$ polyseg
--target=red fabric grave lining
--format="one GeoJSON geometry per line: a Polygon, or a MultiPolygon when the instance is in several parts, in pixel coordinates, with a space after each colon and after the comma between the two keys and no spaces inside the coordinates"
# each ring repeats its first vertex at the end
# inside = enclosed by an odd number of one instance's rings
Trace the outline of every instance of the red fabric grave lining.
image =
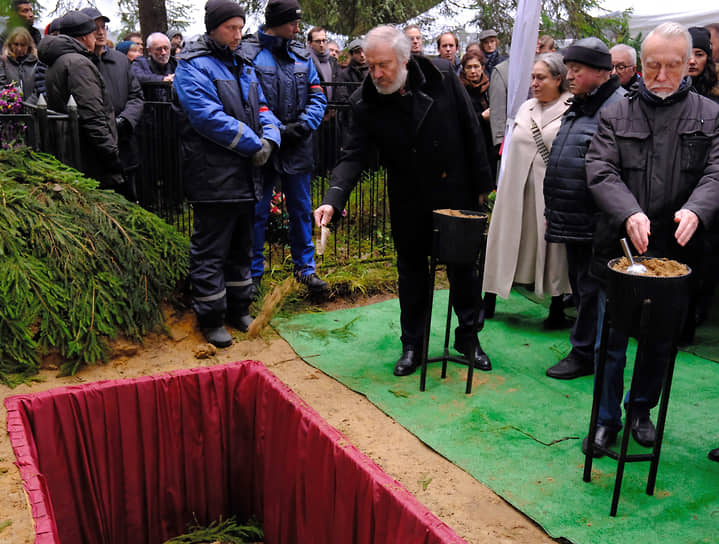
{"type": "Polygon", "coordinates": [[[36,524],[36,544],[159,543],[184,531],[194,519],[202,525],[235,514],[243,518],[253,515],[262,521],[267,543],[439,544],[465,542],[341,435],[259,362],[249,361],[126,380],[113,380],[6,398],[8,431],[36,524]]]}

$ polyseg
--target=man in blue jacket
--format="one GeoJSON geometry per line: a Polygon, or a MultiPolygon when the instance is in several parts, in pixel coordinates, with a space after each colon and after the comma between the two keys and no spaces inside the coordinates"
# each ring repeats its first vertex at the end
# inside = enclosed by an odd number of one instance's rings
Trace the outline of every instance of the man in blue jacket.
{"type": "Polygon", "coordinates": [[[261,200],[256,204],[252,269],[253,282],[258,285],[264,272],[264,243],[273,187],[280,188],[285,195],[289,217],[289,240],[296,279],[315,292],[325,291],[328,285],[316,275],[312,234],[312,209],[310,197],[310,175],[313,169],[313,154],[312,135],[322,121],[327,101],[309,51],[293,39],[298,32],[301,9],[296,0],[270,0],[265,11],[266,24],[242,43],[242,52],[253,61],[259,80],[270,108],[279,120],[283,146],[264,170],[264,192],[261,200]]]}
{"type": "Polygon", "coordinates": [[[190,244],[190,278],[192,285],[192,304],[207,341],[219,347],[232,345],[232,339],[223,322],[245,332],[252,320],[249,314],[252,291],[252,281],[250,271],[254,206],[262,191],[259,168],[264,165],[280,142],[279,123],[268,107],[250,62],[240,56],[238,50],[245,21],[244,10],[231,0],[209,0],[205,7],[206,34],[187,44],[180,55],[174,83],[180,105],[187,119],[181,135],[186,189],[193,206],[193,232],[190,244]]]}

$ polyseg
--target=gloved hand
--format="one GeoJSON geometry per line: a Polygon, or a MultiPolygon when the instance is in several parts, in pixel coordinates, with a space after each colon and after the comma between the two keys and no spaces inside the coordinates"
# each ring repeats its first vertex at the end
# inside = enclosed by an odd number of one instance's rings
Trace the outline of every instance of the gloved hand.
{"type": "Polygon", "coordinates": [[[117,130],[119,139],[124,139],[130,136],[132,132],[132,126],[129,121],[122,117],[117,117],[116,122],[117,130]]]}
{"type": "Polygon", "coordinates": [[[261,142],[263,147],[255,153],[252,157],[252,162],[254,166],[260,167],[266,164],[270,157],[273,150],[272,143],[268,140],[262,137],[261,142]]]}
{"type": "Polygon", "coordinates": [[[308,136],[309,132],[305,126],[302,122],[293,122],[285,125],[285,129],[282,133],[282,138],[283,142],[290,144],[295,144],[299,142],[308,136]]]}

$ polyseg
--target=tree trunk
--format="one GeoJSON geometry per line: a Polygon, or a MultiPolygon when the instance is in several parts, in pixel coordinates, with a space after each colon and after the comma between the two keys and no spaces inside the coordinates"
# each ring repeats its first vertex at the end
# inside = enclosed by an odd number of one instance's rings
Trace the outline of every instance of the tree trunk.
{"type": "Polygon", "coordinates": [[[154,32],[167,32],[168,28],[165,0],[138,0],[138,6],[140,25],[140,31],[143,37],[143,41],[146,41],[148,35],[154,32]]]}

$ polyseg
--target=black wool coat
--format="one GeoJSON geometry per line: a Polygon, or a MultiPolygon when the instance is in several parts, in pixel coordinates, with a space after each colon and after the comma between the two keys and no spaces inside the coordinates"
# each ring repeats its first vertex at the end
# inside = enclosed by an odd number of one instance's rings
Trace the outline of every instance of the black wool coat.
{"type": "Polygon", "coordinates": [[[387,96],[378,93],[371,78],[366,78],[362,86],[350,98],[352,121],[345,135],[343,151],[331,177],[330,186],[322,203],[332,205],[336,211],[341,211],[374,149],[379,152],[380,162],[388,171],[388,191],[393,236],[398,253],[429,253],[431,249],[432,210],[444,208],[477,210],[479,206],[479,195],[491,190],[493,183],[479,123],[471,103],[458,78],[452,73],[442,74],[428,58],[412,57],[408,62],[408,76],[404,90],[387,96]]]}

